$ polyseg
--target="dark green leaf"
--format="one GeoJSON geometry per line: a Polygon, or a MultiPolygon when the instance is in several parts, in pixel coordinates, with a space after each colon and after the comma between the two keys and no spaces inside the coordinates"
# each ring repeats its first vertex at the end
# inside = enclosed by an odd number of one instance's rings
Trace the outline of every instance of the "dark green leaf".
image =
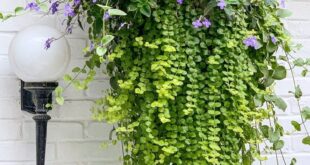
{"type": "Polygon", "coordinates": [[[301,131],[301,127],[299,123],[296,121],[291,121],[291,123],[295,130],[300,131],[301,131]]]}
{"type": "Polygon", "coordinates": [[[269,127],[268,136],[269,134],[268,140],[272,143],[277,142],[275,141],[279,141],[280,137],[280,132],[278,130],[274,131],[270,128],[269,127]]]}
{"type": "Polygon", "coordinates": [[[18,14],[23,11],[24,11],[24,7],[16,7],[14,11],[17,15],[18,14]]]}
{"type": "Polygon", "coordinates": [[[284,146],[284,141],[282,140],[278,140],[280,141],[275,141],[277,142],[273,143],[273,150],[279,150],[283,148],[284,146]]]}
{"type": "Polygon", "coordinates": [[[300,97],[301,99],[302,93],[301,89],[299,85],[297,85],[296,89],[295,87],[295,91],[294,95],[295,93],[295,98],[299,99],[300,97]]]}
{"type": "Polygon", "coordinates": [[[283,66],[277,66],[274,71],[273,75],[272,76],[273,79],[277,80],[281,80],[285,78],[286,78],[287,72],[286,73],[286,68],[283,66]]]}
{"type": "Polygon", "coordinates": [[[296,165],[297,161],[296,158],[292,158],[291,163],[290,161],[290,165],[296,165]]]}
{"type": "Polygon", "coordinates": [[[137,10],[137,6],[134,4],[130,4],[128,7],[128,11],[136,11],[137,10]]]}
{"type": "Polygon", "coordinates": [[[308,145],[310,145],[310,136],[306,136],[308,137],[303,138],[302,143],[308,145]]]}
{"type": "Polygon", "coordinates": [[[301,74],[303,77],[306,77],[308,73],[308,69],[304,69],[301,74]]]}
{"type": "Polygon", "coordinates": [[[268,137],[269,126],[265,125],[262,125],[261,127],[260,125],[260,129],[262,133],[265,138],[269,138],[268,137]]]}
{"type": "Polygon", "coordinates": [[[78,67],[76,67],[72,69],[72,72],[76,73],[81,71],[82,70],[78,67]]]}
{"type": "Polygon", "coordinates": [[[144,5],[140,8],[140,12],[144,15],[148,17],[152,16],[151,15],[151,7],[148,5],[144,5]]]}

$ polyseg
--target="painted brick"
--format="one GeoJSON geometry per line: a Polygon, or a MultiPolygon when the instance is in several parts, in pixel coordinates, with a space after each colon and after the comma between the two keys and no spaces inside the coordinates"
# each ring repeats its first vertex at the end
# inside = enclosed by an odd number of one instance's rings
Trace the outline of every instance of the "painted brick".
{"type": "Polygon", "coordinates": [[[87,132],[87,134],[86,134],[88,138],[100,139],[109,140],[109,135],[111,131],[114,128],[110,125],[105,123],[97,123],[97,122],[95,123],[91,122],[93,123],[89,123],[89,125],[86,130],[87,132]]]}
{"type": "Polygon", "coordinates": [[[20,110],[20,105],[18,100],[13,98],[9,99],[0,99],[0,106],[1,104],[0,113],[0,119],[18,119],[22,117],[22,112],[20,110]]]}
{"type": "MultiPolygon", "coordinates": [[[[52,118],[48,125],[47,140],[52,142],[55,141],[71,140],[78,139],[82,139],[83,137],[83,127],[81,123],[67,122],[59,122],[53,121],[53,119],[52,118]]],[[[35,139],[35,123],[33,122],[25,122],[23,125],[23,139],[29,141],[34,141],[35,139]]]]}
{"type": "Polygon", "coordinates": [[[20,81],[14,78],[2,78],[0,82],[0,98],[8,98],[15,97],[15,98],[19,97],[20,83],[20,81]]]}
{"type": "Polygon", "coordinates": [[[60,160],[64,160],[71,161],[69,160],[82,161],[98,160],[102,160],[107,161],[105,160],[112,161],[119,160],[119,157],[121,152],[120,147],[119,145],[115,146],[111,146],[107,149],[100,148],[100,144],[103,142],[92,141],[94,142],[88,142],[82,141],[84,142],[72,142],[58,143],[57,147],[58,159],[60,160]],[[72,152],[74,151],[80,151],[78,152],[72,152]]]}
{"type": "Polygon", "coordinates": [[[12,120],[0,120],[0,131],[1,129],[0,137],[0,141],[9,140],[19,140],[21,137],[21,122],[16,121],[12,120]]]}
{"type": "Polygon", "coordinates": [[[102,97],[103,93],[104,95],[110,87],[109,81],[107,80],[99,80],[101,81],[97,80],[99,81],[95,81],[91,83],[90,82],[89,88],[86,92],[86,95],[91,98],[98,98],[102,97]]]}
{"type": "MultiPolygon", "coordinates": [[[[35,159],[35,144],[33,143],[25,142],[14,141],[10,142],[0,142],[0,160],[3,161],[17,161],[15,162],[22,161],[34,161],[35,159]]],[[[47,144],[46,157],[47,160],[54,160],[55,158],[55,145],[53,144],[47,144]]]]}
{"type": "Polygon", "coordinates": [[[50,114],[52,115],[52,117],[58,120],[81,120],[91,120],[91,117],[92,115],[90,110],[93,104],[93,102],[91,101],[66,101],[64,105],[62,106],[56,106],[50,114]]]}

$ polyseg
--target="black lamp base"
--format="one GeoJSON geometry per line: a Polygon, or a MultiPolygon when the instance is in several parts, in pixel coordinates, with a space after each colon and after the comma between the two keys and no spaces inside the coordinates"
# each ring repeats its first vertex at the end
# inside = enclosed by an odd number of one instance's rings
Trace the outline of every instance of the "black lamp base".
{"type": "MultiPolygon", "coordinates": [[[[48,104],[52,104],[52,92],[58,85],[58,83],[56,82],[38,83],[30,83],[22,81],[21,82],[21,110],[29,113],[36,114],[36,108],[35,104],[33,100],[33,92],[28,89],[37,87],[38,89],[45,90],[47,89],[50,93],[45,96],[46,98],[47,96],[47,102],[48,104]],[[51,92],[49,88],[53,88],[51,92]]],[[[51,110],[51,108],[46,108],[47,110],[51,110]]]]}
{"type": "Polygon", "coordinates": [[[21,104],[22,110],[33,114],[37,114],[32,118],[35,120],[36,124],[36,155],[37,165],[44,165],[45,163],[46,142],[47,136],[47,125],[48,121],[52,118],[46,113],[51,109],[46,107],[47,104],[52,104],[52,93],[56,88],[59,84],[56,82],[51,82],[35,83],[23,82],[22,80],[21,85],[21,104]]]}

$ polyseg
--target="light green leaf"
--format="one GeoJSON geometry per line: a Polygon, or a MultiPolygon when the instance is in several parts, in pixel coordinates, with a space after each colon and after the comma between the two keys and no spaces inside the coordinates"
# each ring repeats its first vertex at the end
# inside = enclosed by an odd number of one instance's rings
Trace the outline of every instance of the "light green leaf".
{"type": "Polygon", "coordinates": [[[127,15],[124,11],[117,9],[108,9],[108,12],[110,16],[116,15],[117,16],[126,16],[127,15]]]}
{"type": "Polygon", "coordinates": [[[292,12],[286,9],[278,9],[277,13],[278,17],[283,18],[290,17],[292,14],[292,12]]]}
{"type": "Polygon", "coordinates": [[[302,109],[302,113],[301,111],[302,116],[305,120],[309,120],[310,118],[310,107],[305,107],[302,109]]]}
{"type": "Polygon", "coordinates": [[[301,58],[297,58],[297,59],[293,61],[293,63],[295,66],[302,67],[305,63],[304,59],[301,58]]]}
{"type": "Polygon", "coordinates": [[[62,95],[63,91],[63,88],[59,86],[55,89],[55,94],[57,98],[59,96],[62,95]]]}
{"type": "Polygon", "coordinates": [[[64,99],[63,97],[56,97],[56,100],[57,104],[62,105],[63,105],[65,100],[64,99]]]}
{"type": "Polygon", "coordinates": [[[270,128],[268,132],[269,136],[268,139],[271,143],[275,143],[273,142],[279,141],[280,137],[280,132],[278,131],[274,131],[270,128]]]}
{"type": "Polygon", "coordinates": [[[106,35],[102,38],[101,43],[102,41],[102,45],[106,46],[108,44],[115,38],[113,35],[106,35]]]}
{"type": "Polygon", "coordinates": [[[106,54],[107,50],[107,48],[101,47],[97,47],[96,52],[99,56],[104,56],[102,55],[106,54]]]}
{"type": "Polygon", "coordinates": [[[281,98],[280,97],[276,97],[273,102],[275,105],[276,106],[282,110],[285,111],[287,109],[287,105],[285,101],[281,98]]]}
{"type": "Polygon", "coordinates": [[[112,8],[112,7],[104,5],[98,4],[96,5],[98,6],[104,10],[107,10],[112,8]]]}

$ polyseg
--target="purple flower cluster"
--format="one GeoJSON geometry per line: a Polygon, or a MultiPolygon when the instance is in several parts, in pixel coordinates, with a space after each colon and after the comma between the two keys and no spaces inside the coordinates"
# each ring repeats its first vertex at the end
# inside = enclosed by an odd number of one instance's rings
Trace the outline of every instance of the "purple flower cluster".
{"type": "Polygon", "coordinates": [[[68,16],[72,17],[76,15],[75,14],[73,7],[68,3],[64,6],[64,15],[68,17],[68,16]]]}
{"type": "Polygon", "coordinates": [[[285,8],[286,7],[286,3],[285,0],[280,0],[280,7],[285,8]]]}
{"type": "Polygon", "coordinates": [[[81,2],[81,0],[74,0],[74,5],[76,5],[76,6],[80,4],[81,2]]]}
{"type": "Polygon", "coordinates": [[[211,23],[209,19],[205,18],[204,18],[202,22],[201,19],[196,20],[191,24],[195,27],[193,28],[200,28],[204,26],[204,27],[209,28],[211,25],[211,23]]]}
{"type": "Polygon", "coordinates": [[[48,38],[45,43],[45,48],[46,50],[50,48],[51,46],[51,44],[54,40],[54,38],[48,38]]]}
{"type": "Polygon", "coordinates": [[[55,3],[54,1],[51,5],[49,10],[53,13],[51,14],[55,14],[58,10],[59,4],[57,0],[55,3]]]}
{"type": "Polygon", "coordinates": [[[29,10],[27,9],[32,10],[39,11],[40,9],[40,8],[37,3],[33,2],[31,2],[27,4],[25,8],[25,10],[29,10]]]}
{"type": "Polygon", "coordinates": [[[109,13],[107,12],[105,12],[103,18],[105,21],[109,20],[111,17],[109,13]]]}
{"type": "Polygon", "coordinates": [[[278,40],[275,36],[271,36],[271,40],[273,44],[276,44],[278,40]]]}
{"type": "Polygon", "coordinates": [[[218,7],[222,10],[224,10],[225,6],[226,8],[226,4],[225,0],[219,0],[217,4],[218,7]]]}
{"type": "Polygon", "coordinates": [[[256,37],[255,36],[251,36],[249,37],[242,42],[248,47],[252,47],[257,50],[258,48],[259,50],[259,42],[258,42],[256,37]]]}
{"type": "Polygon", "coordinates": [[[184,3],[184,0],[177,0],[177,3],[181,5],[184,3]]]}

